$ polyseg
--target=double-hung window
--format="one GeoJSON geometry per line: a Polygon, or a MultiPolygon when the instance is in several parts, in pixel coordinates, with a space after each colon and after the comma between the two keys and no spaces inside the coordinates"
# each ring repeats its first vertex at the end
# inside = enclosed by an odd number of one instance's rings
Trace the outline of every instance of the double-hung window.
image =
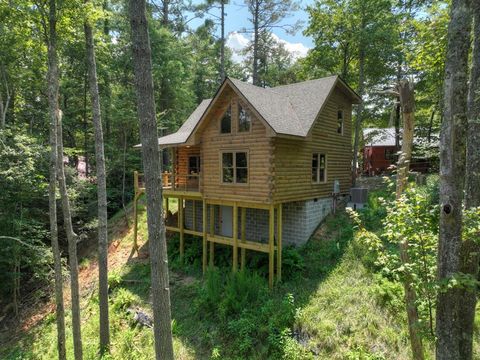
{"type": "Polygon", "coordinates": [[[326,155],[324,154],[318,153],[314,153],[312,156],[312,182],[317,183],[321,183],[326,182],[327,178],[325,177],[327,176],[326,171],[327,171],[326,166],[326,155]]]}
{"type": "Polygon", "coordinates": [[[248,153],[244,151],[231,151],[227,152],[222,152],[221,156],[222,166],[222,183],[244,184],[248,183],[248,153]]]}

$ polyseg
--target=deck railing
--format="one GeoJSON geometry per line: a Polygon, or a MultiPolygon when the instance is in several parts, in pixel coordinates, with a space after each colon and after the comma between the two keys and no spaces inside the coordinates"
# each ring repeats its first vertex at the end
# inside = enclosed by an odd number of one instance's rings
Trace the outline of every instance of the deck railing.
{"type": "MultiPolygon", "coordinates": [[[[200,188],[200,174],[174,174],[170,172],[162,172],[162,185],[163,189],[167,189],[177,191],[193,191],[198,192],[200,188]]],[[[145,189],[144,175],[142,173],[134,172],[134,184],[136,189],[145,189]]]]}

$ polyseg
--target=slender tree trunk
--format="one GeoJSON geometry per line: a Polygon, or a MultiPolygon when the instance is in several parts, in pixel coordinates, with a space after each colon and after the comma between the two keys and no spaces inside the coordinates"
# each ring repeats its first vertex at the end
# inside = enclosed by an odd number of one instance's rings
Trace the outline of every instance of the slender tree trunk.
{"type": "MultiPolygon", "coordinates": [[[[444,100],[445,104],[440,146],[440,222],[438,252],[438,266],[437,275],[439,282],[443,285],[455,276],[460,270],[460,250],[462,239],[462,205],[465,171],[465,140],[467,120],[468,59],[470,44],[471,18],[470,0],[453,0],[451,8],[451,18],[448,31],[448,41],[445,71],[444,100]]],[[[437,295],[436,329],[437,340],[436,347],[436,360],[454,360],[461,359],[459,348],[461,328],[458,317],[458,298],[459,288],[444,287],[437,295]]]]}
{"type": "MultiPolygon", "coordinates": [[[[465,202],[465,208],[468,209],[480,206],[480,2],[472,2],[472,6],[474,21],[474,42],[472,54],[472,65],[469,89],[468,108],[468,115],[466,163],[465,202]]],[[[472,359],[472,345],[476,303],[477,303],[477,288],[471,289],[461,289],[460,293],[459,306],[459,316],[458,320],[461,325],[460,356],[462,360],[468,360],[472,359]]],[[[461,247],[461,272],[470,275],[473,279],[477,279],[479,270],[480,252],[480,247],[477,239],[463,239],[461,247]]],[[[476,235],[480,238],[480,234],[476,235]]]]}
{"type": "MultiPolygon", "coordinates": [[[[358,106],[357,109],[354,134],[353,154],[352,169],[352,184],[353,188],[356,184],[357,170],[358,157],[360,138],[361,126],[363,117],[364,105],[362,100],[358,106]]],[[[359,79],[358,93],[361,98],[364,96],[365,79],[364,65],[365,61],[365,50],[363,49],[363,45],[361,45],[360,53],[359,58],[359,79]]]]}
{"type": "Polygon", "coordinates": [[[259,0],[254,0],[254,12],[253,16],[254,32],[253,58],[253,68],[252,77],[253,85],[259,86],[258,62],[259,62],[259,48],[258,50],[259,44],[259,0]]]}
{"type": "Polygon", "coordinates": [[[62,122],[62,114],[59,110],[57,121],[57,149],[58,153],[57,158],[57,175],[61,199],[64,224],[65,231],[67,236],[70,272],[72,317],[72,327],[74,350],[74,356],[75,360],[81,360],[83,356],[82,352],[81,326],[80,309],[80,300],[78,276],[77,241],[77,236],[74,232],[72,223],[70,205],[67,191],[63,160],[63,145],[62,122]]]}
{"type": "MultiPolygon", "coordinates": [[[[407,186],[409,169],[413,145],[414,129],[414,117],[415,103],[413,86],[406,80],[401,80],[398,86],[400,102],[403,113],[403,138],[401,152],[398,162],[397,171],[396,200],[400,199],[407,186]]],[[[413,359],[420,360],[424,360],[424,351],[421,337],[418,330],[419,322],[419,318],[416,303],[417,296],[412,284],[414,283],[411,275],[407,273],[406,279],[404,281],[405,300],[407,313],[409,333],[413,359]]],[[[407,237],[400,244],[400,256],[403,264],[407,264],[410,262],[408,253],[409,243],[407,237]]]]}
{"type": "Polygon", "coordinates": [[[169,27],[169,8],[170,0],[162,0],[162,25],[167,28],[169,27]]]}
{"type": "Polygon", "coordinates": [[[108,288],[108,238],[107,215],[107,200],[106,177],[103,134],[97,76],[95,52],[92,27],[86,21],[84,26],[85,32],[88,73],[94,127],[95,139],[96,168],[97,178],[98,210],[98,250],[99,284],[100,335],[100,351],[102,353],[108,350],[110,340],[109,329],[108,288]]]}
{"type": "Polygon", "coordinates": [[[436,112],[435,108],[434,108],[431,113],[429,124],[427,136],[428,143],[432,142],[431,141],[431,137],[433,126],[433,121],[435,116],[435,112],[436,112]]]}
{"type": "Polygon", "coordinates": [[[220,81],[223,82],[226,76],[225,73],[225,4],[224,0],[220,0],[221,2],[221,53],[220,74],[220,81]]]}
{"type": "Polygon", "coordinates": [[[2,81],[4,85],[6,93],[6,95],[5,104],[2,96],[2,92],[0,89],[0,129],[1,129],[5,128],[6,122],[6,117],[12,96],[12,95],[9,88],[7,80],[6,72],[2,66],[1,72],[2,74],[2,81]]]}
{"type": "Polygon", "coordinates": [[[122,174],[122,207],[124,211],[125,218],[127,227],[131,227],[129,225],[128,213],[127,212],[125,198],[126,177],[126,165],[127,145],[127,132],[124,128],[124,134],[123,153],[122,174]]]}
{"type": "Polygon", "coordinates": [[[56,47],[56,0],[49,0],[49,32],[47,40],[48,68],[47,81],[48,79],[48,97],[50,124],[49,128],[50,148],[49,177],[49,205],[50,233],[54,263],[55,283],[56,316],[57,330],[57,342],[58,356],[60,360],[66,360],[65,327],[65,317],[63,293],[63,283],[61,257],[58,240],[57,211],[56,202],[57,162],[57,134],[58,100],[59,84],[58,80],[59,74],[56,47]]]}
{"type": "Polygon", "coordinates": [[[148,229],[152,284],[154,328],[156,360],[174,360],[171,323],[171,313],[169,283],[167,250],[166,246],[164,218],[162,214],[162,194],[161,165],[158,144],[152,71],[150,41],[149,39],[145,0],[130,0],[130,7],[129,12],[130,16],[135,84],[137,95],[137,108],[140,126],[140,134],[142,145],[142,159],[144,171],[147,203],[147,225],[148,229]]]}
{"type": "Polygon", "coordinates": [[[85,175],[88,179],[89,175],[89,170],[88,149],[88,130],[87,109],[87,72],[85,72],[84,81],[84,98],[83,103],[84,101],[83,107],[84,105],[83,114],[83,121],[84,141],[84,145],[85,175]]]}

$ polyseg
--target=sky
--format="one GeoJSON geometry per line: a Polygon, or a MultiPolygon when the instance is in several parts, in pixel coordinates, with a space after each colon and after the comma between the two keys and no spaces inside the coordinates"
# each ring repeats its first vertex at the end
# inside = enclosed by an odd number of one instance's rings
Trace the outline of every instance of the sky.
{"type": "MultiPolygon", "coordinates": [[[[313,47],[312,39],[303,35],[303,31],[308,23],[308,16],[305,10],[307,5],[313,4],[314,0],[300,0],[301,9],[285,19],[279,24],[290,24],[294,23],[298,20],[303,21],[303,26],[294,34],[288,34],[282,29],[276,28],[272,31],[279,41],[284,43],[286,49],[290,51],[295,58],[301,57],[305,56],[308,50],[313,47]]],[[[225,10],[226,14],[225,31],[227,38],[226,45],[235,50],[240,50],[245,47],[252,35],[238,32],[243,28],[250,28],[251,26],[248,20],[249,16],[248,10],[242,1],[232,0],[230,4],[226,5],[225,10]]],[[[195,27],[201,24],[205,20],[199,19],[192,21],[191,25],[195,27]]],[[[240,61],[242,57],[234,54],[233,60],[240,61]]],[[[216,15],[220,14],[218,9],[211,11],[216,15]]]]}

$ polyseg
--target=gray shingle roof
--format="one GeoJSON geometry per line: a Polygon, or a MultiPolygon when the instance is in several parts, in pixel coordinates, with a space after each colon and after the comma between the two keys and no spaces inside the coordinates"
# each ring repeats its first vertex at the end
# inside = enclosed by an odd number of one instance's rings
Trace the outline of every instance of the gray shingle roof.
{"type": "Polygon", "coordinates": [[[177,132],[161,137],[157,140],[160,146],[171,145],[176,145],[185,143],[188,139],[195,127],[198,123],[211,101],[211,99],[206,99],[201,102],[179,129],[177,132]]]}
{"type": "MultiPolygon", "coordinates": [[[[323,78],[271,88],[263,88],[235,79],[227,78],[231,85],[237,89],[255,109],[272,129],[278,134],[306,137],[313,125],[318,114],[327,100],[331,92],[339,81],[352,93],[353,102],[358,102],[359,98],[337,75],[323,78]]],[[[176,133],[159,138],[159,146],[184,144],[194,131],[211,103],[211,99],[204,101],[199,105],[176,133]]]]}

